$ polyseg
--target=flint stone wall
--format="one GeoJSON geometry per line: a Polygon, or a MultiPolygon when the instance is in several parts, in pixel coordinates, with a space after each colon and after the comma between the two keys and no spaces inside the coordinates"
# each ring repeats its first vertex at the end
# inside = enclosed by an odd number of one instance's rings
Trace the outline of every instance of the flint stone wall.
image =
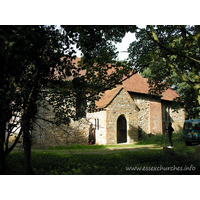
{"type": "MultiPolygon", "coordinates": [[[[49,110],[44,109],[41,105],[38,115],[47,120],[36,120],[36,121],[32,135],[33,137],[33,146],[43,146],[47,147],[50,146],[65,145],[69,143],[76,143],[87,144],[88,140],[89,131],[89,127],[91,123],[95,126],[95,118],[97,124],[97,118],[99,121],[99,129],[96,128],[95,133],[95,140],[96,144],[117,144],[117,120],[121,114],[126,118],[127,126],[127,143],[132,143],[138,141],[138,132],[151,133],[158,133],[162,132],[164,121],[164,114],[162,109],[162,105],[166,102],[150,98],[149,96],[140,94],[132,93],[129,94],[124,88],[118,94],[106,108],[97,111],[92,113],[87,113],[86,118],[72,123],[68,126],[69,125],[65,125],[57,126],[47,122],[54,119],[54,114],[51,106],[47,106],[49,110]]],[[[170,108],[170,114],[172,123],[172,127],[177,131],[182,131],[182,129],[185,118],[184,110],[182,109],[178,110],[178,112],[174,112],[170,108]]]]}
{"type": "Polygon", "coordinates": [[[145,95],[140,95],[131,93],[131,96],[134,101],[139,108],[140,109],[138,113],[138,128],[140,132],[149,133],[150,133],[149,126],[150,126],[149,121],[149,113],[150,109],[149,105],[150,105],[149,97],[148,97],[145,95]]]}
{"type": "Polygon", "coordinates": [[[39,118],[43,118],[45,120],[39,119],[37,119],[34,125],[32,133],[33,145],[33,147],[51,147],[61,145],[66,145],[69,143],[87,144],[89,132],[89,123],[86,119],[82,119],[78,121],[73,121],[68,125],[63,124],[58,126],[47,121],[53,121],[54,119],[54,114],[51,106],[49,105],[47,106],[48,110],[46,108],[40,107],[38,114],[37,112],[37,117],[39,118]]]}
{"type": "MultiPolygon", "coordinates": [[[[162,108],[162,105],[168,104],[169,106],[172,102],[164,101],[154,98],[152,98],[146,95],[133,93],[129,93],[139,108],[140,110],[138,113],[138,126],[139,132],[147,133],[163,133],[164,126],[166,125],[166,121],[164,120],[164,116],[165,114],[162,108]]],[[[183,110],[182,108],[177,111],[170,109],[170,119],[172,123],[172,127],[174,128],[175,132],[182,131],[185,118],[185,114],[184,109],[183,110]]]]}
{"type": "Polygon", "coordinates": [[[96,143],[99,144],[117,144],[117,119],[118,119],[120,115],[122,115],[126,118],[127,126],[127,143],[133,143],[138,141],[138,110],[135,103],[133,101],[128,93],[123,88],[118,94],[112,101],[104,110],[93,113],[89,113],[88,112],[87,117],[90,122],[94,124],[95,123],[95,119],[99,119],[99,130],[96,130],[96,143]]]}
{"type": "Polygon", "coordinates": [[[117,119],[118,119],[120,115],[122,115],[126,118],[127,124],[127,143],[130,144],[138,141],[138,109],[136,105],[130,96],[125,90],[126,89],[122,89],[118,95],[115,98],[111,104],[110,104],[106,110],[107,112],[107,144],[117,144],[117,119]]]}
{"type": "MultiPolygon", "coordinates": [[[[170,120],[172,123],[172,127],[173,127],[175,132],[181,132],[183,131],[183,127],[185,119],[185,112],[183,108],[181,108],[177,111],[176,111],[172,109],[169,110],[170,120]]],[[[165,121],[165,115],[164,117],[165,113],[163,108],[162,112],[163,126],[163,130],[169,123],[169,121],[165,121]]],[[[171,102],[163,101],[162,102],[162,106],[169,105],[171,108],[171,102]]]]}
{"type": "Polygon", "coordinates": [[[172,124],[173,129],[174,127],[175,132],[181,132],[183,131],[183,127],[185,119],[185,114],[184,109],[179,109],[178,112],[172,110],[171,112],[172,124]]]}

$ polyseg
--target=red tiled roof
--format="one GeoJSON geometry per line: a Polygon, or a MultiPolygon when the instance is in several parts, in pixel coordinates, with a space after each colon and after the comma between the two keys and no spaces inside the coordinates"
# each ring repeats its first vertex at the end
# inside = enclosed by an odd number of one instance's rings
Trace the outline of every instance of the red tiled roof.
{"type": "MultiPolygon", "coordinates": [[[[122,83],[125,89],[129,92],[133,92],[137,93],[148,94],[149,92],[149,86],[148,79],[144,78],[138,73],[136,73],[128,79],[126,80],[122,83]]],[[[169,88],[162,93],[161,98],[163,100],[174,101],[172,100],[179,96],[175,91],[170,88],[169,88]]]]}
{"type": "MultiPolygon", "coordinates": [[[[104,92],[101,98],[97,101],[95,101],[96,109],[104,108],[108,106],[111,102],[119,93],[124,87],[122,86],[118,86],[120,85],[116,86],[116,88],[111,89],[113,90],[108,90],[104,92]]],[[[138,106],[135,103],[134,100],[132,100],[133,104],[135,104],[135,105],[138,110],[139,110],[138,106]]],[[[125,90],[127,93],[129,95],[127,91],[125,90]]],[[[131,96],[130,98],[132,99],[131,96]]]]}
{"type": "Polygon", "coordinates": [[[176,97],[180,97],[179,96],[173,89],[170,88],[168,89],[162,93],[162,95],[161,99],[164,100],[173,101],[176,97]]]}
{"type": "MultiPolygon", "coordinates": [[[[148,79],[142,77],[140,74],[136,73],[128,79],[123,82],[121,86],[119,85],[115,88],[111,90],[107,90],[99,100],[95,102],[97,109],[101,108],[105,108],[116,96],[121,90],[123,88],[129,92],[132,92],[144,94],[148,94],[149,90],[149,88],[148,79]]],[[[170,88],[168,89],[162,93],[161,99],[164,100],[173,101],[174,98],[179,97],[179,96],[175,91],[170,88]]]]}
{"type": "Polygon", "coordinates": [[[125,89],[130,92],[134,92],[139,93],[148,94],[149,88],[148,79],[144,78],[138,73],[135,74],[128,79],[126,80],[122,83],[125,89]]]}
{"type": "MultiPolygon", "coordinates": [[[[139,93],[144,94],[148,94],[149,92],[149,86],[148,79],[144,78],[138,73],[136,73],[129,78],[124,81],[120,87],[118,86],[115,88],[111,90],[106,91],[103,95],[100,100],[96,102],[97,107],[100,107],[102,108],[109,104],[112,100],[118,93],[121,89],[122,85],[126,91],[131,92],[139,93]],[[100,105],[101,103],[101,106],[100,105]]],[[[164,100],[173,101],[176,97],[180,97],[179,96],[175,91],[170,88],[168,89],[162,93],[162,95],[161,99],[164,100]]],[[[76,64],[74,65],[77,66],[78,61],[82,60],[80,58],[76,58],[76,59],[71,62],[76,64]]],[[[85,74],[85,70],[81,71],[80,70],[80,75],[84,75],[85,74]]],[[[110,69],[111,71],[113,70],[111,69],[110,69]]],[[[109,72],[108,73],[109,75],[109,72]]]]}
{"type": "Polygon", "coordinates": [[[104,92],[101,98],[97,101],[95,101],[95,104],[97,109],[104,108],[110,104],[110,103],[117,95],[121,90],[124,87],[122,86],[117,86],[117,87],[111,90],[108,90],[104,92]]]}

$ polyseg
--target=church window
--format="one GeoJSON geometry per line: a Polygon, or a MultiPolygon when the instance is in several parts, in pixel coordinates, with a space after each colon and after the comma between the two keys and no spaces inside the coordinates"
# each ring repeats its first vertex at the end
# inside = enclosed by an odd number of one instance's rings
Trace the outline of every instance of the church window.
{"type": "Polygon", "coordinates": [[[170,105],[163,105],[163,117],[164,119],[163,120],[167,122],[171,121],[171,115],[170,117],[171,109],[170,105]]]}
{"type": "Polygon", "coordinates": [[[99,130],[99,119],[97,119],[99,118],[95,119],[95,126],[96,130],[99,130]]]}

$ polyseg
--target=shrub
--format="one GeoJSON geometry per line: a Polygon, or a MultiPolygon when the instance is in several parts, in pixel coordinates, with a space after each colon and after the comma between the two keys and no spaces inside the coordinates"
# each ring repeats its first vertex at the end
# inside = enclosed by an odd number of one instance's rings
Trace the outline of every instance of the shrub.
{"type": "MultiPolygon", "coordinates": [[[[148,135],[149,134],[141,133],[141,136],[140,136],[138,144],[150,144],[167,145],[168,143],[168,138],[167,133],[163,134],[159,133],[161,134],[155,134],[154,136],[152,133],[150,138],[148,135]]],[[[178,133],[173,133],[172,135],[172,139],[173,143],[178,143],[182,142],[182,132],[176,132],[178,133]]]]}

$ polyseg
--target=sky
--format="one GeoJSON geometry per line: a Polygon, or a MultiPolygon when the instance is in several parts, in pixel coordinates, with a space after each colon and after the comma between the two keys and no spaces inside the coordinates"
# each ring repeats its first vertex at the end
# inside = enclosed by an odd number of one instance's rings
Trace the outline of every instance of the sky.
{"type": "MultiPolygon", "coordinates": [[[[128,58],[129,53],[124,51],[127,51],[128,48],[130,43],[134,41],[136,38],[135,39],[135,34],[133,33],[128,32],[122,40],[122,42],[120,43],[115,44],[116,48],[117,46],[117,51],[119,52],[118,57],[117,59],[122,60],[124,60],[128,58]]],[[[81,52],[79,51],[77,51],[77,56],[80,57],[81,57],[81,52]]],[[[147,25],[138,25],[138,27],[143,28],[147,27],[145,26],[147,25]]]]}
{"type": "MultiPolygon", "coordinates": [[[[119,52],[118,54],[118,58],[116,59],[123,60],[124,60],[128,58],[128,53],[127,51],[130,43],[135,40],[135,34],[133,33],[128,32],[127,34],[126,32],[126,34],[122,40],[122,42],[120,43],[115,44],[116,48],[117,46],[117,51],[119,52]]],[[[75,49],[77,53],[76,52],[77,57],[81,57],[82,56],[81,54],[81,50],[80,52],[77,48],[76,50],[76,45],[72,45],[74,49],[75,49]]],[[[60,29],[60,25],[57,25],[57,28],[60,29]]],[[[142,25],[143,28],[146,25],[142,25]]]]}
{"type": "MultiPolygon", "coordinates": [[[[123,60],[128,58],[128,52],[121,52],[123,51],[127,51],[128,48],[130,43],[135,40],[135,34],[128,32],[130,33],[126,33],[125,37],[123,38],[121,43],[118,43],[114,45],[117,47],[117,51],[119,51],[118,58],[119,60],[123,60]]],[[[77,50],[76,49],[77,53],[77,57],[81,57],[81,52],[77,50]]]]}
{"type": "Polygon", "coordinates": [[[121,52],[123,51],[127,51],[128,48],[130,43],[134,41],[135,39],[135,34],[128,32],[130,33],[126,33],[125,37],[123,38],[121,43],[117,43],[116,45],[117,49],[118,52],[119,50],[119,52],[118,56],[119,60],[123,60],[128,58],[128,52],[121,52]]]}

